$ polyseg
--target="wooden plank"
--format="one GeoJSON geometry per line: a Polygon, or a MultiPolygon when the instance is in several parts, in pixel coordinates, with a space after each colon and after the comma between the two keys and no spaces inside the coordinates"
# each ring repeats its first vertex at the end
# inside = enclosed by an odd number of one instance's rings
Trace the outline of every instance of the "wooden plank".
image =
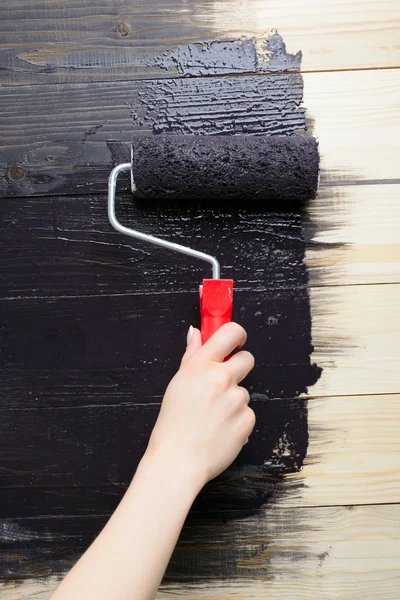
{"type": "MultiPolygon", "coordinates": [[[[398,352],[400,284],[311,288],[309,300],[307,290],[269,290],[236,292],[236,317],[249,331],[248,347],[256,356],[257,366],[249,379],[249,386],[255,392],[274,397],[291,397],[307,389],[311,396],[387,393],[398,393],[400,389],[398,352]],[[318,381],[318,372],[309,362],[311,334],[314,351],[311,360],[324,370],[318,381]]],[[[34,389],[46,387],[46,371],[63,372],[60,383],[67,387],[55,396],[64,396],[65,402],[82,404],[82,399],[76,395],[80,388],[75,386],[75,396],[70,394],[74,372],[83,369],[100,370],[103,380],[110,382],[103,387],[106,395],[114,393],[112,372],[117,369],[119,384],[129,386],[136,375],[141,382],[148,377],[151,383],[144,386],[150,397],[160,394],[179,359],[188,323],[197,322],[197,293],[97,296],[80,298],[16,299],[3,304],[2,361],[5,385],[13,386],[25,371],[34,373],[28,385],[24,384],[10,396],[22,405],[31,404],[36,395],[34,389]],[[170,314],[179,314],[179,319],[172,319],[170,314]]],[[[49,398],[49,387],[44,397],[49,398]]]]}
{"type": "MultiPolygon", "coordinates": [[[[3,460],[0,468],[2,489],[9,488],[7,506],[2,511],[3,516],[38,514],[35,505],[35,493],[23,488],[53,490],[58,514],[80,513],[79,488],[97,488],[97,511],[102,514],[113,500],[107,497],[110,490],[106,490],[106,505],[102,504],[101,489],[110,486],[125,486],[130,480],[144,452],[159,411],[159,402],[145,405],[142,397],[142,404],[41,408],[15,410],[3,408],[1,422],[3,460]],[[64,499],[64,488],[76,487],[76,495],[71,490],[64,499]]],[[[253,405],[258,421],[258,425],[251,440],[228,473],[205,489],[196,504],[197,509],[202,512],[210,510],[241,511],[244,515],[268,501],[271,495],[276,492],[283,475],[300,469],[307,449],[307,405],[303,399],[267,401],[259,395],[254,398],[253,405]]],[[[42,508],[51,515],[55,509],[44,503],[42,508]]],[[[288,490],[282,489],[282,496],[288,490]]],[[[88,499],[84,504],[90,506],[88,499]]]]}
{"type": "Polygon", "coordinates": [[[310,287],[325,286],[348,285],[371,283],[400,283],[400,210],[399,205],[400,185],[393,185],[343,186],[332,188],[321,188],[318,198],[307,206],[307,210],[303,217],[303,232],[307,242],[306,261],[310,276],[310,287]]]}
{"type": "MultiPolygon", "coordinates": [[[[137,380],[132,391],[147,389],[151,397],[163,392],[174,370],[179,365],[189,324],[198,322],[198,290],[188,293],[121,295],[55,298],[17,299],[3,302],[0,346],[4,380],[25,380],[25,370],[37,373],[44,384],[40,371],[54,372],[49,381],[60,371],[68,376],[61,376],[67,391],[75,376],[74,372],[89,369],[94,373],[99,369],[103,373],[102,379],[113,381],[113,371],[118,369],[124,386],[136,376],[137,380]]],[[[235,318],[246,327],[249,337],[248,348],[258,356],[258,366],[249,377],[248,383],[254,392],[266,394],[270,397],[292,397],[305,391],[319,376],[320,370],[310,363],[311,341],[311,323],[309,297],[306,288],[284,290],[236,291],[235,318]]],[[[80,396],[74,397],[67,393],[65,400],[75,405],[85,403],[85,391],[81,389],[80,396]]],[[[21,399],[22,403],[36,404],[34,393],[21,399]]],[[[39,382],[34,376],[29,384],[31,393],[39,382]]]]}
{"type": "Polygon", "coordinates": [[[165,0],[161,3],[157,0],[128,4],[122,0],[115,0],[112,6],[104,0],[79,3],[74,0],[35,3],[34,7],[26,0],[19,3],[17,8],[11,0],[2,1],[0,17],[2,44],[1,68],[3,80],[10,83],[77,82],[159,76],[160,70],[151,64],[153,58],[167,49],[201,40],[237,39],[244,35],[257,38],[257,44],[260,48],[266,32],[276,27],[284,37],[290,52],[303,51],[303,69],[307,71],[390,67],[399,66],[397,29],[399,14],[397,0],[389,0],[379,4],[374,0],[351,0],[344,5],[338,0],[331,1],[328,5],[318,5],[311,0],[305,0],[300,4],[294,0],[274,0],[266,4],[263,0],[253,0],[250,4],[235,0],[225,1],[201,0],[194,3],[165,0]]]}
{"type": "MultiPolygon", "coordinates": [[[[13,118],[5,113],[0,129],[3,135],[2,158],[6,174],[0,188],[2,195],[19,195],[24,189],[27,195],[74,192],[81,193],[105,191],[110,168],[115,160],[121,161],[121,142],[130,142],[134,133],[143,134],[167,132],[178,133],[229,133],[246,131],[270,134],[287,134],[306,128],[304,110],[301,106],[303,82],[299,73],[257,76],[198,77],[148,82],[123,82],[118,86],[112,83],[57,86],[53,85],[20,87],[6,86],[0,89],[0,96],[9,108],[11,101],[14,105],[13,118]],[[37,135],[37,121],[41,122],[41,136],[37,135]]],[[[126,144],[124,161],[130,157],[130,147],[126,144]]]]}
{"type": "Polygon", "coordinates": [[[297,486],[295,494],[286,496],[284,502],[301,506],[313,505],[344,505],[392,502],[400,502],[400,444],[398,440],[400,417],[399,395],[347,396],[314,400],[308,402],[308,421],[309,443],[306,460],[300,472],[288,474],[287,483],[304,483],[297,486]]]}
{"type": "Polygon", "coordinates": [[[398,109],[400,104],[400,70],[354,73],[312,73],[304,75],[304,104],[307,108],[310,132],[319,139],[321,156],[321,182],[375,180],[400,178],[400,170],[397,158],[400,148],[400,113],[398,109]]]}
{"type": "MultiPolygon", "coordinates": [[[[251,401],[257,417],[256,429],[234,465],[222,476],[207,486],[195,502],[194,511],[201,518],[214,511],[243,518],[264,506],[274,504],[293,507],[358,504],[378,504],[400,502],[400,442],[398,434],[400,419],[400,394],[269,401],[256,396],[251,401]]],[[[2,515],[13,517],[46,514],[104,514],[115,506],[143,453],[158,412],[158,406],[134,406],[130,405],[27,410],[3,410],[1,427],[4,455],[1,471],[2,490],[8,506],[2,515]]]]}
{"type": "MultiPolygon", "coordinates": [[[[204,131],[218,130],[229,124],[234,128],[239,126],[231,105],[222,103],[216,108],[214,98],[220,95],[222,82],[225,87],[230,81],[239,88],[228,97],[232,100],[261,85],[263,91],[259,95],[266,101],[261,110],[263,116],[261,130],[268,132],[272,125],[278,133],[288,127],[302,127],[296,103],[301,102],[301,82],[297,73],[238,77],[186,78],[167,83],[163,81],[79,84],[58,86],[3,86],[0,90],[1,100],[4,106],[0,128],[2,134],[0,191],[3,196],[18,196],[106,192],[108,174],[114,163],[124,161],[129,155],[129,143],[133,135],[151,133],[158,121],[140,100],[144,97],[149,101],[160,91],[165,95],[172,84],[176,100],[170,114],[178,116],[181,102],[190,103],[189,112],[199,110],[187,97],[197,98],[195,88],[202,89],[202,114],[204,131]],[[271,112],[270,94],[276,94],[278,77],[281,83],[282,97],[271,112]],[[287,101],[292,108],[287,112],[287,101]],[[188,85],[191,91],[186,95],[188,85]]],[[[303,75],[309,131],[319,138],[322,160],[321,184],[400,178],[396,158],[399,142],[399,113],[397,109],[400,69],[349,73],[311,73],[303,75]]],[[[241,118],[249,119],[247,108],[251,108],[252,101],[246,101],[241,118]]]]}
{"type": "Polygon", "coordinates": [[[399,346],[400,320],[399,308],[400,302],[400,285],[389,285],[327,287],[310,289],[310,296],[312,311],[312,339],[315,350],[311,358],[324,370],[322,376],[309,391],[313,396],[383,393],[398,393],[400,389],[400,359],[398,351],[399,346]]]}
{"type": "MultiPolygon", "coordinates": [[[[118,205],[121,220],[154,234],[158,234],[215,254],[221,262],[224,274],[234,277],[238,289],[250,288],[254,289],[296,287],[307,284],[307,274],[302,263],[305,254],[310,287],[400,282],[400,216],[399,203],[400,185],[392,185],[322,187],[317,199],[309,204],[301,219],[298,214],[262,212],[254,210],[210,209],[142,207],[135,205],[128,194],[120,194],[118,205]]],[[[106,214],[106,196],[92,195],[84,199],[78,197],[2,199],[4,219],[0,245],[3,278],[0,284],[0,297],[15,298],[91,295],[103,295],[147,292],[194,291],[205,272],[203,265],[183,257],[178,262],[174,254],[123,238],[111,229],[106,214]]]]}
{"type": "MultiPolygon", "coordinates": [[[[39,211],[35,200],[5,202],[10,208],[4,237],[4,275],[0,284],[3,301],[1,340],[1,363],[4,367],[5,401],[31,407],[42,391],[44,406],[53,401],[55,387],[60,393],[66,406],[87,403],[86,397],[94,398],[93,385],[81,372],[89,370],[98,382],[98,370],[106,397],[114,396],[111,404],[123,400],[115,386],[116,382],[129,402],[138,391],[139,403],[161,395],[180,358],[186,332],[190,323],[198,323],[198,285],[203,273],[193,271],[193,262],[187,259],[177,262],[175,255],[155,253],[150,249],[140,249],[134,260],[136,266],[132,269],[132,249],[107,225],[104,197],[102,205],[76,201],[71,212],[70,202],[42,200],[39,211]],[[85,387],[76,387],[76,381],[84,381],[85,387]],[[70,254],[69,243],[77,249],[70,254]],[[123,261],[117,257],[122,249],[123,261]],[[69,229],[66,236],[59,231],[69,229]],[[92,232],[88,236],[87,223],[92,232]]],[[[246,227],[235,210],[227,220],[214,217],[213,211],[187,212],[183,221],[164,209],[163,214],[170,214],[171,233],[176,240],[185,237],[190,244],[194,235],[208,252],[219,255],[219,248],[225,247],[225,276],[235,269],[236,291],[235,318],[246,326],[260,357],[254,390],[272,397],[291,397],[305,391],[318,378],[319,370],[310,363],[311,341],[311,318],[300,216],[295,214],[280,215],[256,214],[245,215],[246,227]],[[238,252],[242,258],[232,265],[233,252],[238,252]],[[268,246],[258,239],[259,234],[270,239],[268,246]],[[239,236],[232,239],[236,226],[239,236]]],[[[159,228],[160,209],[154,208],[155,226],[159,228]]],[[[102,402],[99,394],[95,403],[102,402]]]]}
{"type": "MultiPolygon", "coordinates": [[[[208,264],[125,237],[113,230],[107,218],[107,199],[105,195],[87,197],[58,197],[2,199],[2,208],[4,217],[0,246],[2,257],[0,288],[0,298],[73,296],[175,292],[196,292],[200,281],[212,273],[208,264]]],[[[303,263],[305,248],[300,214],[295,212],[271,212],[262,210],[228,207],[211,208],[164,206],[134,203],[129,193],[120,193],[118,201],[118,217],[127,225],[155,235],[160,235],[217,256],[222,265],[223,277],[234,277],[237,289],[269,289],[305,288],[307,284],[307,272],[303,263]]]]}
{"type": "MultiPolygon", "coordinates": [[[[182,595],[186,598],[210,598],[235,597],[280,599],[285,596],[302,599],[335,597],[341,600],[358,600],[361,594],[367,600],[375,600],[378,595],[385,600],[397,600],[400,587],[398,564],[400,556],[400,505],[300,509],[293,510],[272,506],[247,519],[223,523],[216,521],[202,527],[195,527],[189,523],[184,530],[157,598],[164,599],[182,595]]],[[[30,598],[47,598],[71,563],[88,543],[103,522],[99,518],[83,519],[71,518],[2,521],[2,540],[9,553],[6,563],[10,578],[0,586],[4,600],[20,600],[30,598]]]]}

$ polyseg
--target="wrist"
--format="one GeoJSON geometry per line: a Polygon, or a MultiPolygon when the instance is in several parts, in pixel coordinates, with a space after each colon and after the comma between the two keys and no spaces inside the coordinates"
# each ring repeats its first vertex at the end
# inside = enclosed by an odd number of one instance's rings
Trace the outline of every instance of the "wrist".
{"type": "Polygon", "coordinates": [[[139,464],[137,471],[137,475],[148,478],[150,477],[158,480],[161,490],[166,490],[170,485],[182,495],[182,496],[188,498],[192,503],[207,481],[202,473],[195,469],[192,463],[183,456],[177,456],[160,448],[159,450],[155,451],[151,449],[147,449],[139,464]]]}

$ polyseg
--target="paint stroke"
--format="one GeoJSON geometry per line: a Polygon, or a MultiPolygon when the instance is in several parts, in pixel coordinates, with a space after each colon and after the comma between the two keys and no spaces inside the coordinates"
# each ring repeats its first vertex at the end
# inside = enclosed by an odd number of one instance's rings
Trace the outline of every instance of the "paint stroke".
{"type": "Polygon", "coordinates": [[[232,76],[216,78],[186,78],[146,82],[138,95],[142,105],[133,110],[134,123],[148,130],[149,123],[154,134],[169,133],[196,134],[251,134],[286,135],[306,130],[305,109],[301,106],[303,95],[303,77],[297,73],[259,76],[232,76]]]}
{"type": "MultiPolygon", "coordinates": [[[[153,294],[158,280],[175,283],[162,259],[155,254],[157,269],[154,281],[146,272],[147,293],[124,295],[127,283],[117,281],[118,294],[98,296],[98,279],[85,298],[27,301],[27,311],[21,304],[8,303],[10,330],[3,333],[4,355],[10,380],[16,369],[25,374],[30,369],[36,386],[44,369],[54,377],[54,385],[46,374],[46,392],[53,397],[64,376],[65,386],[59,397],[81,400],[84,395],[76,383],[78,374],[91,369],[97,382],[99,371],[106,380],[112,406],[90,407],[78,416],[76,410],[61,410],[56,430],[54,411],[37,410],[20,412],[20,427],[28,442],[21,444],[21,435],[4,437],[13,448],[7,454],[16,464],[29,466],[7,471],[13,482],[16,501],[22,502],[20,489],[30,490],[31,510],[38,510],[37,491],[51,490],[51,509],[67,514],[78,506],[83,517],[82,497],[86,496],[97,514],[105,511],[113,486],[127,483],[143,452],[157,413],[156,406],[126,408],[115,401],[115,394],[132,394],[131,376],[136,382],[138,400],[144,400],[146,386],[153,386],[159,394],[167,377],[166,368],[179,363],[183,330],[199,315],[196,293],[190,306],[187,294],[153,294]],[[26,449],[33,444],[37,450],[27,458],[26,449]],[[171,319],[170,314],[179,314],[180,320],[171,319]],[[65,488],[67,465],[69,487],[65,488]]],[[[232,275],[236,282],[235,319],[248,330],[248,349],[256,355],[257,365],[246,382],[258,420],[253,435],[232,467],[217,479],[209,483],[196,500],[166,576],[170,581],[235,578],[243,574],[238,566],[250,556],[262,562],[265,545],[254,545],[252,535],[260,522],[269,523],[263,513],[283,495],[295,494],[301,486],[301,476],[286,479],[286,475],[300,472],[308,447],[307,401],[297,397],[319,378],[321,370],[309,360],[312,352],[310,302],[300,213],[260,212],[250,212],[247,205],[226,209],[223,215],[218,205],[200,216],[187,215],[191,238],[225,260],[226,277],[232,275]],[[251,548],[242,548],[233,542],[235,531],[249,531],[251,548]],[[215,544],[226,536],[228,552],[222,554],[215,544]],[[203,546],[195,557],[192,550],[201,535],[203,546]]],[[[302,75],[298,73],[279,72],[273,75],[267,71],[289,71],[300,65],[301,53],[288,57],[282,39],[275,34],[256,52],[253,40],[234,42],[206,42],[191,50],[186,47],[159,61],[160,70],[177,69],[181,79],[143,82],[139,102],[133,101],[132,112],[136,128],[152,129],[154,134],[175,133],[209,135],[231,134],[286,135],[306,130],[302,75]]],[[[108,264],[117,275],[115,245],[94,244],[89,254],[90,264],[100,264],[99,278],[109,279],[108,264]]],[[[185,221],[166,206],[162,218],[171,222],[171,237],[181,237],[185,221]]],[[[187,268],[182,273],[182,289],[193,289],[193,272],[187,268]]],[[[36,552],[37,540],[22,540],[22,553],[36,552]]],[[[275,531],[265,541],[272,544],[271,556],[278,561],[275,531]]],[[[48,552],[46,546],[43,555],[46,570],[54,558],[54,547],[48,552]]],[[[141,256],[153,273],[154,265],[145,252],[141,256]]],[[[19,577],[18,564],[6,566],[9,572],[15,567],[15,578],[19,577]]],[[[71,259],[70,251],[61,250],[60,257],[71,259]]],[[[61,269],[63,285],[72,285],[61,269]]],[[[139,281],[144,271],[143,262],[137,270],[139,281]]],[[[9,422],[15,422],[15,411],[9,413],[9,422]]],[[[159,227],[160,213],[153,218],[159,227]]],[[[253,564],[245,575],[254,574],[253,564]]],[[[155,400],[152,387],[148,396],[155,400]]],[[[30,575],[23,563],[24,576],[30,575]]],[[[87,246],[87,231],[82,242],[87,246]]],[[[93,390],[93,381],[85,389],[93,390]]]]}
{"type": "Polygon", "coordinates": [[[171,72],[176,72],[180,75],[188,77],[245,73],[299,71],[301,66],[302,53],[300,51],[295,54],[288,53],[283,39],[275,29],[262,41],[260,50],[257,49],[257,39],[243,37],[233,40],[221,40],[199,41],[167,50],[149,61],[149,66],[158,66],[162,71],[171,72]]]}
{"type": "Polygon", "coordinates": [[[139,96],[141,105],[132,106],[132,114],[136,128],[148,129],[150,124],[154,134],[169,133],[198,134],[222,134],[287,135],[306,130],[305,110],[302,106],[303,94],[303,79],[301,73],[291,73],[282,71],[299,70],[301,63],[301,52],[294,55],[288,54],[281,36],[275,32],[263,42],[258,53],[254,39],[200,42],[176,48],[153,59],[153,63],[165,71],[176,71],[183,77],[174,79],[163,79],[143,83],[139,96]],[[266,71],[281,71],[269,76],[266,71]],[[266,73],[261,77],[255,74],[261,72],[266,73]],[[248,74],[237,77],[238,72],[248,74]]]}
{"type": "Polygon", "coordinates": [[[150,61],[150,66],[158,66],[161,70],[169,72],[176,71],[179,75],[188,76],[200,76],[255,72],[258,70],[258,57],[253,39],[242,39],[222,41],[216,40],[191,43],[185,46],[179,46],[171,50],[168,50],[150,61]]]}
{"type": "MultiPolygon", "coordinates": [[[[283,247],[272,257],[270,248],[264,247],[269,259],[276,267],[273,280],[278,276],[280,263],[290,260],[296,271],[289,283],[296,292],[277,309],[264,298],[254,295],[253,301],[247,298],[247,305],[236,318],[247,328],[252,352],[269,366],[264,370],[259,365],[246,382],[252,393],[252,405],[257,415],[257,426],[249,442],[231,468],[202,492],[195,505],[201,511],[239,511],[243,517],[276,497],[277,487],[284,486],[284,474],[300,471],[306,454],[308,442],[307,402],[290,399],[305,392],[321,376],[321,369],[309,361],[312,350],[310,304],[307,286],[308,275],[305,263],[305,243],[300,228],[296,233],[296,256],[289,259],[293,233],[290,229],[291,216],[288,220],[288,229],[283,237],[283,247]],[[287,361],[296,366],[290,377],[278,375],[287,361]],[[270,403],[270,398],[287,398],[288,402],[270,403]],[[248,305],[254,309],[247,320],[245,313],[248,305]],[[272,421],[275,426],[274,434],[269,427],[272,421]],[[275,410],[283,410],[279,417],[275,410]]],[[[214,40],[194,43],[168,50],[151,62],[165,72],[178,73],[182,78],[145,82],[139,96],[143,106],[133,111],[135,126],[152,127],[153,134],[226,135],[289,135],[306,131],[306,111],[303,105],[303,79],[300,72],[302,53],[288,54],[282,37],[275,31],[260,44],[256,39],[214,40]]],[[[246,259],[256,271],[260,263],[251,252],[246,259]]],[[[251,278],[246,277],[244,285],[251,286],[251,278]]],[[[213,222],[218,223],[218,208],[213,222]]],[[[278,203],[274,208],[279,212],[282,208],[278,203]]],[[[263,221],[269,222],[267,213],[263,221]]],[[[258,241],[263,246],[262,235],[258,241]]]]}
{"type": "Polygon", "coordinates": [[[260,52],[258,52],[258,59],[259,71],[280,72],[295,71],[299,71],[301,67],[302,54],[301,50],[294,54],[288,53],[286,49],[286,45],[281,37],[275,29],[262,43],[260,52]]]}

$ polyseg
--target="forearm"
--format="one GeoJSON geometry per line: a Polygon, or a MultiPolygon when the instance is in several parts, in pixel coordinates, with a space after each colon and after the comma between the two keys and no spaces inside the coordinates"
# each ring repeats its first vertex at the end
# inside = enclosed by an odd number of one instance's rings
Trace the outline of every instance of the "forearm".
{"type": "Polygon", "coordinates": [[[145,455],[129,488],[119,506],[103,530],[91,546],[67,576],[53,596],[53,600],[147,600],[153,600],[190,507],[202,486],[201,480],[196,474],[191,472],[180,462],[168,460],[166,456],[150,457],[145,455]]]}
{"type": "Polygon", "coordinates": [[[146,451],[131,485],[116,511],[96,540],[67,576],[53,596],[53,600],[153,600],[188,512],[196,496],[204,484],[222,472],[230,465],[246,442],[254,426],[254,412],[248,407],[249,393],[239,384],[254,366],[254,357],[244,350],[231,355],[235,349],[241,348],[246,339],[245,330],[234,323],[224,324],[203,346],[199,329],[193,329],[179,371],[171,381],[164,396],[160,412],[146,451]]]}

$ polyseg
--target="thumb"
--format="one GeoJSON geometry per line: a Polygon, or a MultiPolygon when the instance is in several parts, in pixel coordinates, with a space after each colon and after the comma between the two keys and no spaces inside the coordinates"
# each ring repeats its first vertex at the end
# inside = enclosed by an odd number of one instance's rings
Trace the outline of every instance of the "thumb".
{"type": "Polygon", "coordinates": [[[187,337],[187,344],[186,351],[181,361],[181,365],[185,364],[190,357],[202,347],[202,342],[200,330],[191,326],[189,329],[187,337]]]}

